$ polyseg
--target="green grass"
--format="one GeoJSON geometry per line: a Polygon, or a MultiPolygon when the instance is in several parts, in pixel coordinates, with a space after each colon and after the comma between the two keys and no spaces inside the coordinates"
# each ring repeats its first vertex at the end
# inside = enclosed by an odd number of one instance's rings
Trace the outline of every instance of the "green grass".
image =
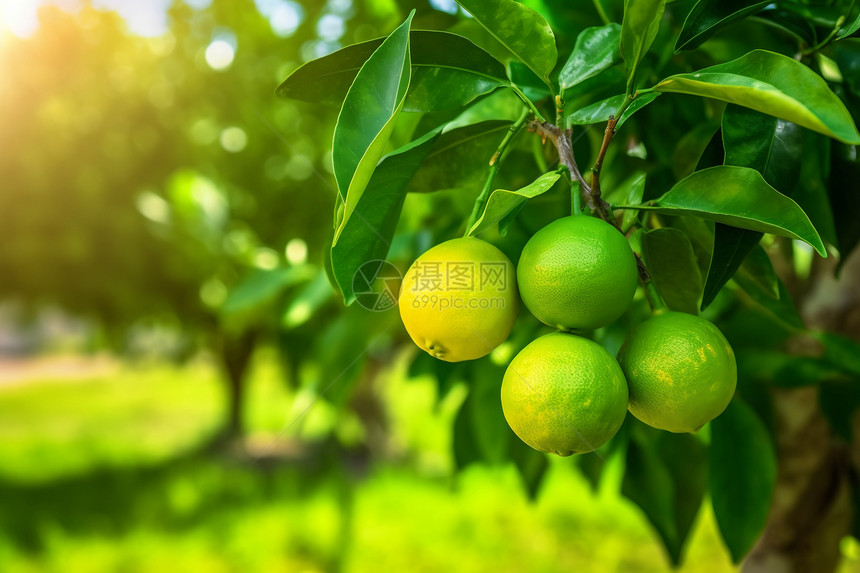
{"type": "MultiPolygon", "coordinates": [[[[431,382],[403,380],[395,364],[382,392],[392,405],[392,448],[402,463],[373,467],[366,476],[339,450],[320,444],[316,454],[273,465],[206,453],[198,447],[217,431],[225,404],[221,386],[210,366],[198,364],[180,369],[166,367],[126,368],[112,376],[76,382],[48,381],[0,390],[0,571],[7,572],[323,572],[327,571],[490,572],[666,572],[670,570],[658,541],[637,508],[617,495],[617,478],[610,477],[595,494],[567,459],[555,459],[536,503],[526,499],[513,467],[472,467],[455,480],[449,477],[449,422],[462,396],[455,393],[436,410],[431,382]]],[[[301,398],[285,391],[273,362],[263,356],[254,372],[247,415],[254,432],[264,443],[279,431],[301,398]]],[[[683,571],[713,572],[733,571],[706,504],[695,526],[683,571]]],[[[303,436],[341,423],[322,407],[304,423],[303,436]]],[[[858,561],[858,547],[849,544],[846,548],[858,561]]]]}

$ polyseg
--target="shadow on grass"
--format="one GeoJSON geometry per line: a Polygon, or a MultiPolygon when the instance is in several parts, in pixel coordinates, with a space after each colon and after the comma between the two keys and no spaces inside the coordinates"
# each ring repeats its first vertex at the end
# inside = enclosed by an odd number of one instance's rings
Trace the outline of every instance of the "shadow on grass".
{"type": "MultiPolygon", "coordinates": [[[[117,538],[136,529],[144,528],[178,534],[203,527],[227,528],[232,516],[247,513],[257,507],[298,503],[326,489],[338,505],[341,525],[335,535],[340,537],[340,547],[346,546],[352,511],[352,491],[357,473],[355,455],[332,443],[324,443],[297,457],[257,459],[226,453],[223,448],[214,451],[209,444],[162,463],[141,467],[120,467],[102,468],[83,475],[64,478],[40,484],[27,484],[0,477],[0,535],[23,551],[36,554],[45,550],[45,531],[49,528],[59,528],[71,535],[117,538]]],[[[309,558],[330,570],[340,569],[342,555],[320,555],[318,550],[307,548],[309,558]]],[[[290,521],[292,512],[286,512],[283,518],[290,521]]],[[[301,530],[303,524],[297,523],[294,528],[301,530]]]]}

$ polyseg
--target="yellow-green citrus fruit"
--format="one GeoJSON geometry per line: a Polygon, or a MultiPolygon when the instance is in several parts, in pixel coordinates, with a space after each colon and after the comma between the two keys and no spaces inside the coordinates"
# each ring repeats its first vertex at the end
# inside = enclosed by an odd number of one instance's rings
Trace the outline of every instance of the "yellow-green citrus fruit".
{"type": "Polygon", "coordinates": [[[731,400],[736,387],[737,375],[736,360],[731,346],[717,327],[703,318],[679,312],[669,312],[650,319],[635,329],[626,340],[619,353],[619,360],[628,382],[630,393],[629,411],[638,419],[653,427],[678,433],[696,431],[723,411],[731,400]]]}
{"type": "Polygon", "coordinates": [[[546,324],[567,331],[599,328],[612,323],[624,313],[633,299],[637,284],[637,264],[633,253],[624,236],[609,224],[597,218],[581,215],[558,219],[537,232],[524,247],[517,269],[518,284],[524,304],[540,320],[546,324]]]}
{"type": "Polygon", "coordinates": [[[419,257],[408,270],[402,283],[398,302],[402,320],[407,331],[416,344],[431,355],[444,361],[455,362],[479,358],[488,354],[506,339],[512,330],[518,311],[518,298],[514,266],[497,247],[471,236],[447,241],[432,248],[419,257]]]}
{"type": "Polygon", "coordinates": [[[507,369],[502,383],[501,398],[504,415],[511,428],[526,444],[539,451],[554,453],[562,456],[593,451],[611,438],[619,429],[627,413],[628,389],[623,374],[614,357],[598,344],[588,339],[571,334],[556,332],[541,337],[526,346],[512,361],[507,369]]]}

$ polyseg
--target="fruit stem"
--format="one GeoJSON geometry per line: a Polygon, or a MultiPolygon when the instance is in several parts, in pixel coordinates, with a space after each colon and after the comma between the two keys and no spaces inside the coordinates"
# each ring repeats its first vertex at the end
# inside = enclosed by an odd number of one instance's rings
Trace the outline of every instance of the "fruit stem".
{"type": "Polygon", "coordinates": [[[571,215],[578,215],[582,214],[581,201],[581,190],[578,181],[573,180],[571,184],[570,190],[571,196],[571,215]]]}
{"type": "Polygon", "coordinates": [[[654,315],[665,313],[669,310],[667,306],[659,294],[651,277],[640,256],[634,253],[636,257],[640,283],[642,285],[645,296],[654,315]]]}
{"type": "MultiPolygon", "coordinates": [[[[538,119],[533,119],[528,126],[529,131],[536,133],[543,139],[550,140],[556,148],[559,157],[559,161],[562,166],[566,167],[572,180],[577,181],[586,197],[586,201],[590,208],[600,214],[599,205],[591,203],[591,188],[582,176],[575,159],[572,148],[571,138],[572,130],[569,128],[563,131],[555,125],[538,119]]],[[[604,207],[602,219],[607,220],[604,207]]],[[[608,207],[607,203],[603,202],[604,206],[608,207]]]]}
{"type": "Polygon", "coordinates": [[[483,187],[475,202],[466,226],[464,236],[469,236],[471,231],[481,215],[487,203],[494,178],[499,169],[502,159],[503,154],[505,153],[510,142],[520,131],[529,115],[530,111],[527,107],[515,123],[513,123],[489,162],[489,171],[483,187]]]}
{"type": "Polygon", "coordinates": [[[525,94],[517,85],[512,82],[509,85],[514,92],[522,101],[532,112],[539,121],[545,122],[546,120],[539,111],[535,105],[525,94]]]}
{"type": "Polygon", "coordinates": [[[607,122],[602,143],[596,160],[592,170],[592,194],[599,200],[601,200],[600,173],[605,156],[609,146],[616,133],[616,125],[637,94],[633,94],[627,96],[615,115],[610,116],[607,122]]]}

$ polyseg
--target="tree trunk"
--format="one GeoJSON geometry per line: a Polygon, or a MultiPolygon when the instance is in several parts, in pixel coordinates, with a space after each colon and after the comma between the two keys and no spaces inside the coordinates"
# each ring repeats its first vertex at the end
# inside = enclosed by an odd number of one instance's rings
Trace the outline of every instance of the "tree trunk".
{"type": "Polygon", "coordinates": [[[221,348],[221,359],[224,367],[228,385],[228,418],[225,430],[226,438],[237,438],[243,435],[244,428],[242,418],[242,414],[244,406],[244,379],[254,348],[257,336],[257,332],[253,330],[248,330],[237,336],[225,336],[222,341],[221,348]]]}
{"type": "MultiPolygon", "coordinates": [[[[840,563],[840,540],[851,532],[853,516],[850,479],[852,468],[851,446],[836,436],[819,409],[817,387],[773,390],[779,469],[772,510],[764,533],[744,563],[743,573],[832,573],[840,563]]],[[[799,284],[784,261],[774,260],[775,267],[789,287],[808,328],[838,333],[860,340],[860,250],[855,250],[847,260],[838,279],[834,275],[835,265],[832,260],[816,259],[807,285],[799,284]]],[[[790,351],[796,355],[819,356],[823,350],[814,339],[801,335],[790,342],[790,351]]]]}

